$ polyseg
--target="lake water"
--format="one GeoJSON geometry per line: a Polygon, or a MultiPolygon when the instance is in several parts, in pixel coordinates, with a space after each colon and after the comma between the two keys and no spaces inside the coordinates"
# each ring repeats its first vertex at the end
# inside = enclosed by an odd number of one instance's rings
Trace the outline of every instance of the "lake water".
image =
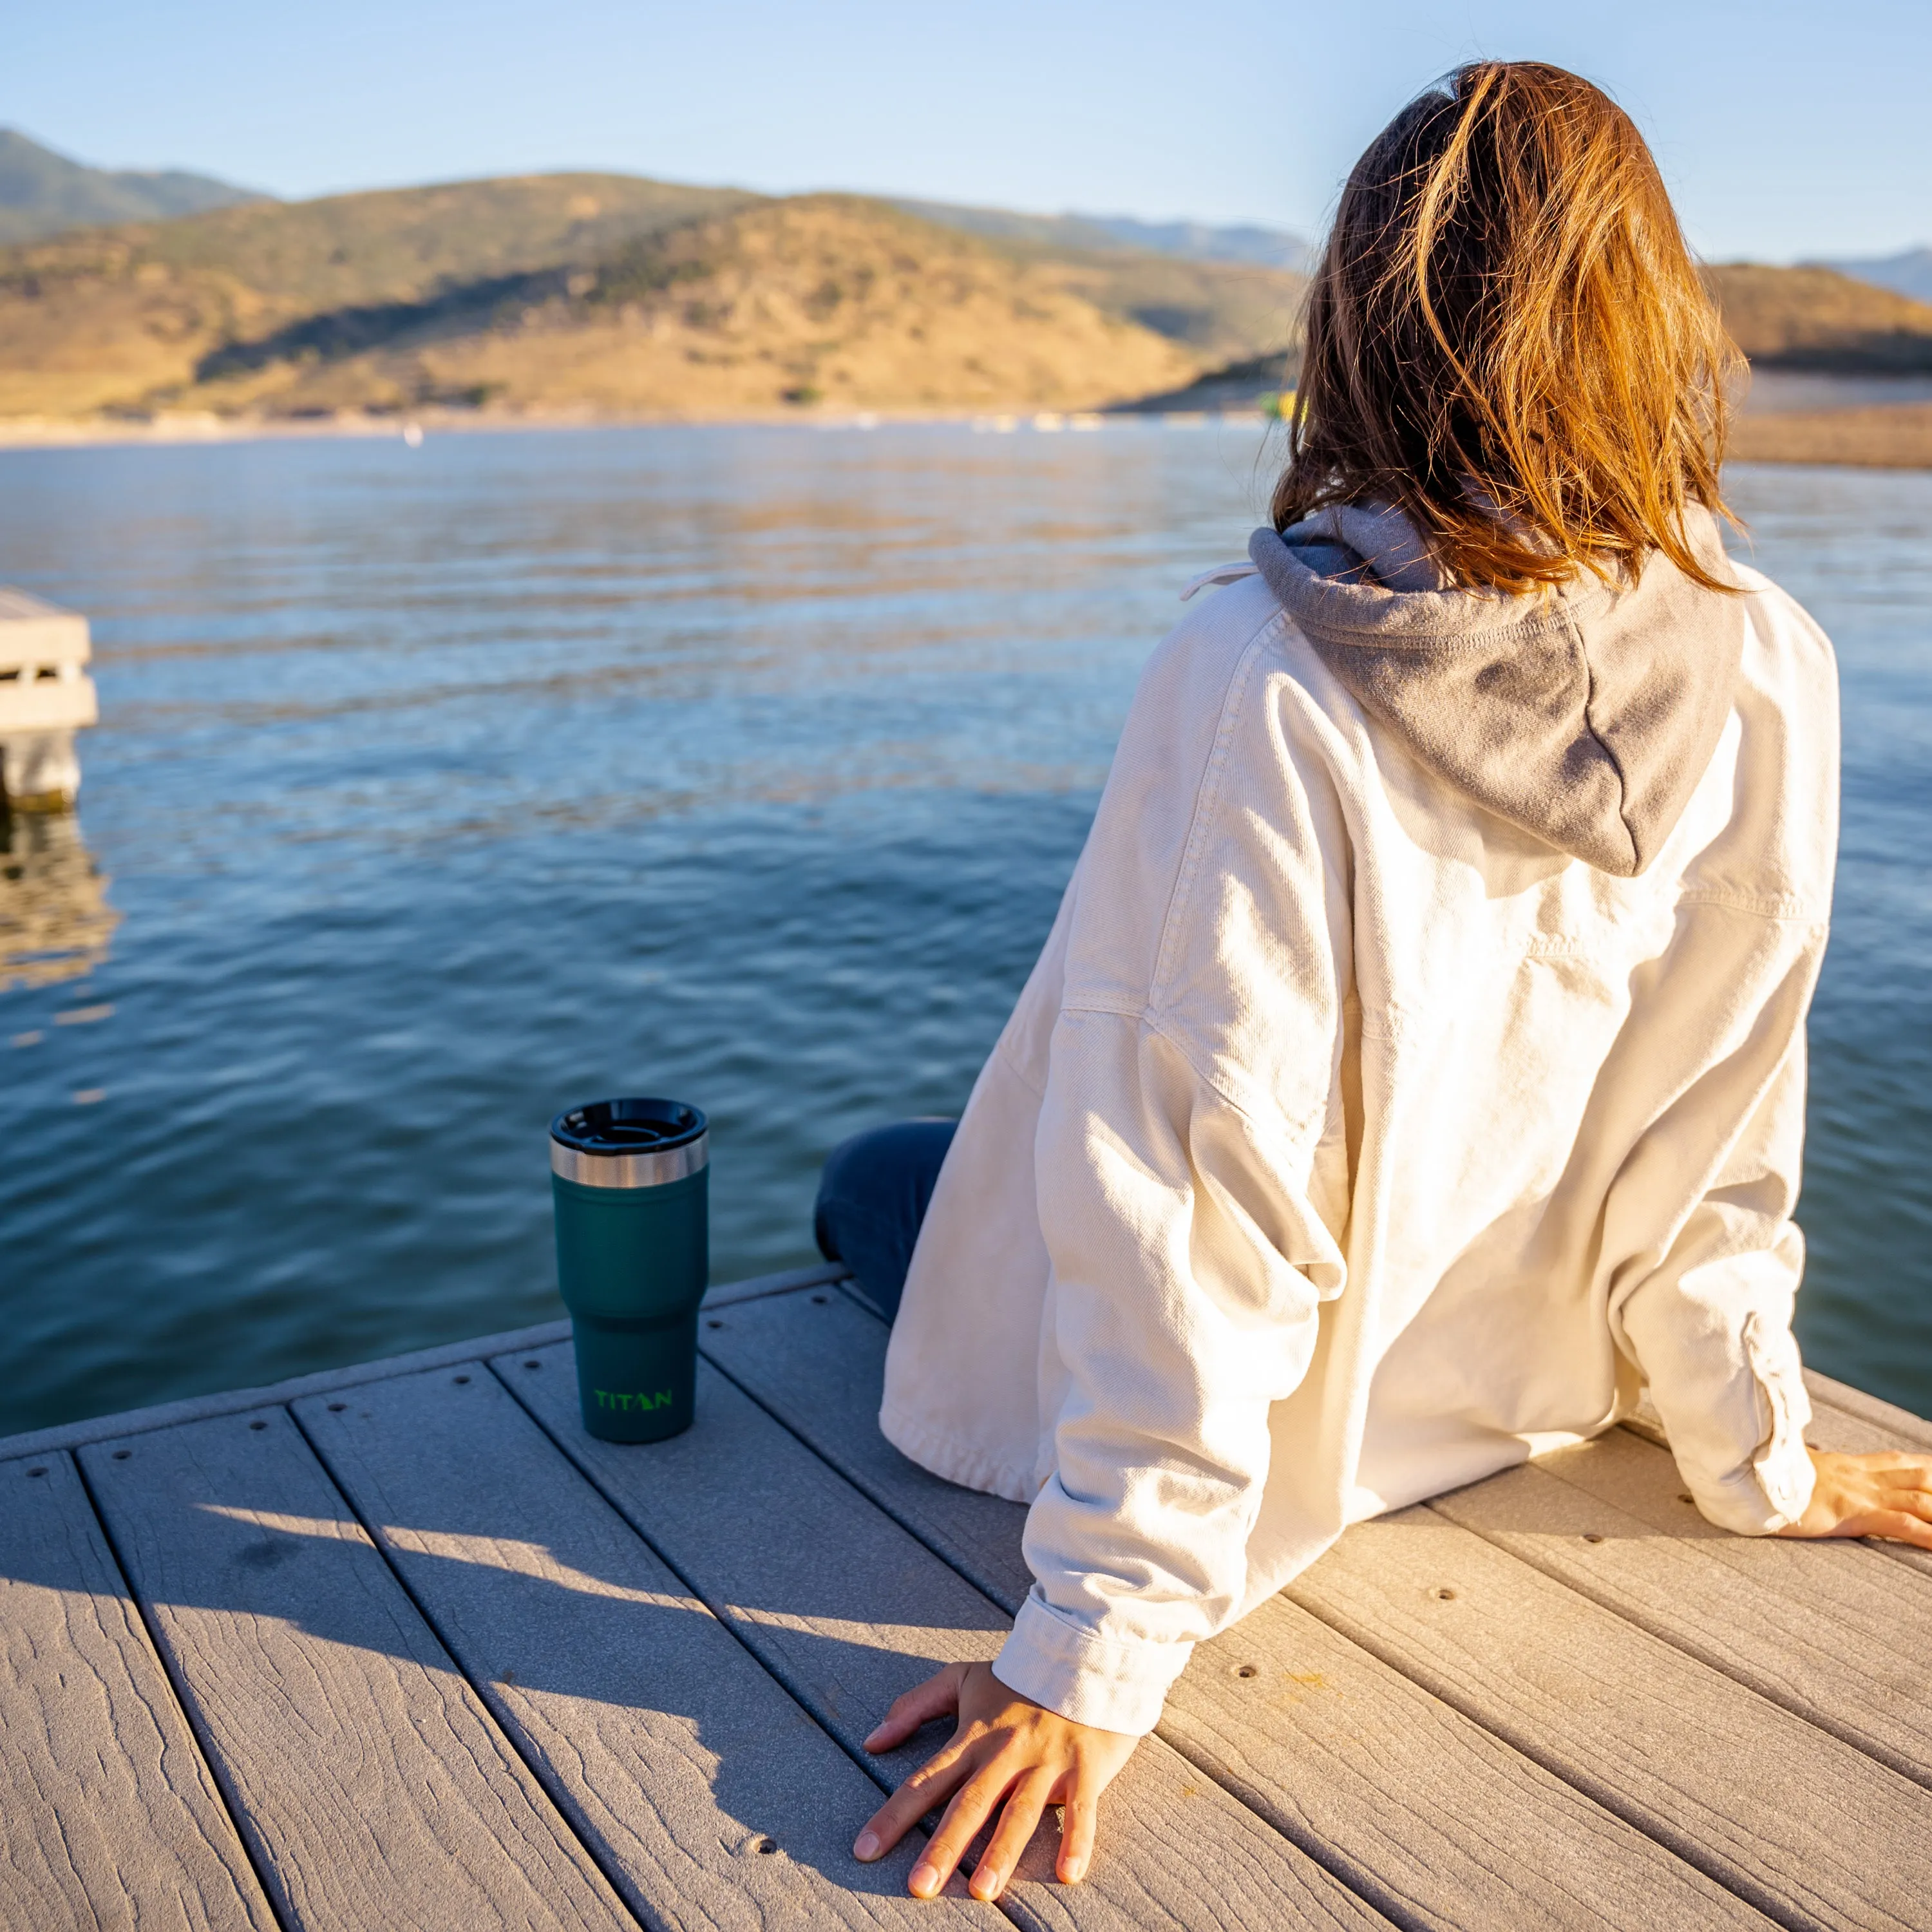
{"type": "MultiPolygon", "coordinates": [[[[40,949],[39,976],[0,964],[0,1431],[250,1382],[552,1316],[545,1124],[565,1104],[616,1090],[672,1092],[713,1118],[715,1274],[724,1280],[812,1258],[808,1212],[819,1160],[845,1132],[900,1114],[956,1111],[1033,958],[1081,842],[1138,668],[1197,570],[1242,554],[1268,481],[1253,430],[1128,424],[1092,434],[976,435],[965,428],[661,429],[429,437],[0,453],[0,576],[91,615],[104,722],[86,736],[78,821],[14,820],[0,894],[0,952],[40,949]]],[[[1846,680],[1846,826],[1835,934],[1816,1013],[1802,1338],[1819,1366],[1932,1412],[1932,476],[1761,470],[1731,478],[1758,554],[1834,634],[1846,680]]]]}

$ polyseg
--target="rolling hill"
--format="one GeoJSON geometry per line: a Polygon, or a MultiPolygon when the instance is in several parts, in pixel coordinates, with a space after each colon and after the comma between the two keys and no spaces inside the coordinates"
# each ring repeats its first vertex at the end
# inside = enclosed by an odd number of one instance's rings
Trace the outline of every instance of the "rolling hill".
{"type": "Polygon", "coordinates": [[[707,416],[807,406],[820,398],[866,408],[1086,407],[1179,385],[1203,368],[1286,346],[1302,284],[1278,270],[1113,248],[1056,254],[1034,241],[968,235],[859,196],[776,199],[606,175],[512,178],[224,208],[173,221],[84,230],[0,250],[0,416],[81,417],[188,410],[268,416],[436,406],[707,416]]]}
{"type": "Polygon", "coordinates": [[[1900,373],[1932,370],[1932,305],[1822,267],[1784,268],[1739,263],[1711,268],[1705,272],[1734,340],[1749,360],[1766,367],[1849,373],[1900,373]]]}
{"type": "MultiPolygon", "coordinates": [[[[249,199],[170,219],[86,226],[0,248],[0,419],[130,420],[183,411],[251,420],[439,409],[511,414],[716,417],[828,407],[917,410],[1092,408],[1154,398],[1185,408],[1248,398],[1292,346],[1304,280],[1265,260],[1202,258],[1282,253],[1294,237],[1080,216],[1048,218],[829,194],[780,198],[616,175],[574,173],[446,184],[286,203],[249,199]]],[[[1827,269],[1732,264],[1706,272],[1741,347],[1763,366],[1866,371],[1932,370],[1932,306],[1827,269]]]]}
{"type": "Polygon", "coordinates": [[[1932,247],[1921,246],[1886,256],[1829,261],[1807,265],[1831,268],[1854,278],[1890,289],[1918,301],[1932,302],[1932,247]]]}
{"type": "Polygon", "coordinates": [[[86,226],[174,218],[260,198],[252,192],[207,176],[180,170],[112,171],[91,167],[56,153],[16,130],[0,129],[0,243],[26,240],[86,226]]]}

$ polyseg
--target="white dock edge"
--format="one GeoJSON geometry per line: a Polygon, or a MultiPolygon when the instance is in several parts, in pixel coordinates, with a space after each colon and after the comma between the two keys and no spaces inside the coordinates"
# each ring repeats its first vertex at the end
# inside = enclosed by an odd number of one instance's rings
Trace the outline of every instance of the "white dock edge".
{"type": "MultiPolygon", "coordinates": [[[[398,1375],[558,1342],[570,1337],[567,1318],[298,1376],[269,1384],[207,1394],[0,1437],[0,1461],[76,1448],[112,1437],[147,1432],[328,1392],[398,1375]]],[[[707,1292],[703,1306],[713,1308],[842,1280],[850,1272],[843,1264],[821,1264],[714,1286],[707,1292]]]]}

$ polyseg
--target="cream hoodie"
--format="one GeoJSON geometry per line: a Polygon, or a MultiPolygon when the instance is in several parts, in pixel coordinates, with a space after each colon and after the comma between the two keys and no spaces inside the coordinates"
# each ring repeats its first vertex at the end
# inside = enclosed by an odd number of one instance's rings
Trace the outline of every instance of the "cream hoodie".
{"type": "Polygon", "coordinates": [[[1756,574],[1729,566],[1708,517],[1694,531],[1702,555],[1748,594],[1701,591],[1660,556],[1616,592],[1587,579],[1540,600],[1448,592],[1399,515],[1350,508],[1256,541],[1148,664],[1090,835],[1043,952],[972,1094],[926,1219],[889,1349],[881,1426],[903,1452],[943,1478],[1031,1504],[1024,1548],[1036,1582],[994,1666],[1008,1686],[1078,1720],[1131,1734],[1150,1730],[1190,1653],[1312,1562],[1346,1526],[1608,1428],[1648,1388],[1702,1513],[1736,1532],[1766,1533],[1802,1514],[1813,1481],[1800,1431],[1810,1416],[1790,1324],[1804,1248],[1792,1219],[1802,1147],[1804,1018],[1825,943],[1837,832],[1836,684],[1829,644],[1793,602],[1756,574]]]}

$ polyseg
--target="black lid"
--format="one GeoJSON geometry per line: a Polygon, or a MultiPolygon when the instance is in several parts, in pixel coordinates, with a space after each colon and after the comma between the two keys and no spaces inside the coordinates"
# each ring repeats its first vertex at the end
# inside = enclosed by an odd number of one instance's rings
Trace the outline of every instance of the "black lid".
{"type": "Polygon", "coordinates": [[[694,1107],[668,1099],[634,1096],[596,1102],[560,1114],[550,1124],[551,1138],[565,1145],[591,1155],[619,1156],[664,1150],[688,1144],[707,1132],[707,1118],[694,1107]]]}

